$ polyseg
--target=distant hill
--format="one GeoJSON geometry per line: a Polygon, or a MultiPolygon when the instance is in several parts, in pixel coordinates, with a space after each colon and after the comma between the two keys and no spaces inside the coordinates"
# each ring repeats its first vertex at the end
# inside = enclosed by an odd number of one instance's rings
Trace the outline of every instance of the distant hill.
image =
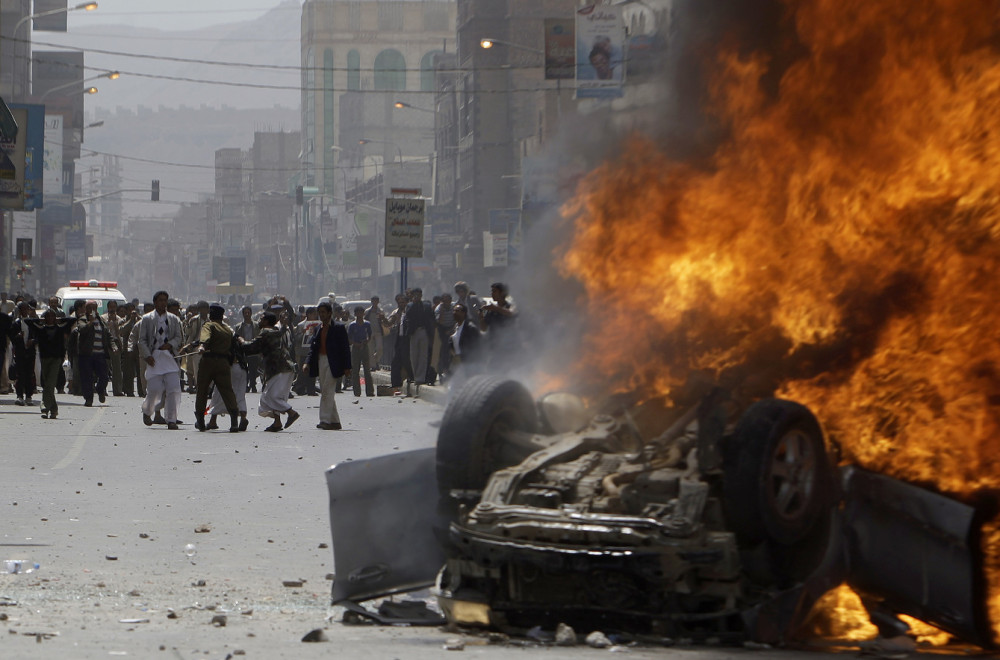
{"type": "Polygon", "coordinates": [[[101,154],[118,154],[123,188],[148,190],[152,178],[161,181],[161,203],[151,203],[149,193],[124,193],[125,211],[132,217],[170,217],[177,208],[168,202],[197,201],[200,195],[214,192],[214,155],[217,148],[232,147],[248,150],[252,145],[254,132],[298,131],[300,115],[297,109],[279,107],[250,109],[191,107],[170,108],[162,107],[156,110],[145,109],[135,112],[121,108],[112,113],[99,111],[94,118],[104,121],[104,125],[86,130],[84,136],[84,158],[78,161],[77,172],[83,173],[82,181],[85,188],[89,183],[89,167],[103,165],[105,159],[101,154]]]}
{"type": "Polygon", "coordinates": [[[37,50],[53,49],[38,41],[86,49],[86,67],[121,71],[119,80],[96,80],[99,93],[86,99],[86,123],[102,120],[103,126],[84,130],[84,156],[77,165],[86,192],[105,159],[100,155],[88,155],[89,151],[119,155],[123,188],[147,189],[152,179],[161,180],[161,203],[150,203],[148,194],[135,192],[122,194],[127,217],[171,217],[177,208],[173,201],[197,201],[199,195],[214,192],[214,152],[223,147],[251,148],[255,131],[298,131],[300,124],[299,61],[301,8],[298,0],[285,0],[259,19],[182,32],[153,30],[113,25],[100,25],[67,33],[33,33],[37,50]],[[291,68],[280,72],[100,53],[95,50],[151,55],[160,58],[177,58],[276,65],[291,68]],[[290,89],[270,89],[221,83],[282,86],[290,89]],[[217,81],[213,84],[191,82],[175,78],[217,81]],[[200,167],[180,167],[166,163],[192,164],[200,167]]]}
{"type": "Polygon", "coordinates": [[[271,108],[276,105],[299,108],[301,78],[296,68],[300,63],[301,6],[299,0],[285,0],[258,19],[187,31],[165,31],[106,24],[74,29],[67,33],[34,32],[37,51],[52,48],[36,42],[86,49],[85,63],[88,68],[119,70],[123,73],[119,80],[95,80],[99,93],[87,99],[86,110],[147,107],[194,107],[271,108]],[[100,53],[94,50],[112,51],[160,57],[275,65],[291,68],[278,71],[183,62],[100,53]],[[180,80],[176,78],[213,81],[209,83],[180,80]],[[239,86],[224,83],[261,86],[257,87],[239,86]],[[263,86],[282,87],[286,89],[270,89],[263,86]]]}

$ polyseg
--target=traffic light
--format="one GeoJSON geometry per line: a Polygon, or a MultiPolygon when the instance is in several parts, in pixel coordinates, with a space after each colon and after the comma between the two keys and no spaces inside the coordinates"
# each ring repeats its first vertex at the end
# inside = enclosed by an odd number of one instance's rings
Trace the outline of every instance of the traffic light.
{"type": "Polygon", "coordinates": [[[304,199],[303,186],[297,185],[295,190],[296,200],[296,204],[300,206],[304,205],[304,199]]]}
{"type": "Polygon", "coordinates": [[[151,186],[151,201],[159,201],[160,187],[160,181],[153,179],[151,186]]]}

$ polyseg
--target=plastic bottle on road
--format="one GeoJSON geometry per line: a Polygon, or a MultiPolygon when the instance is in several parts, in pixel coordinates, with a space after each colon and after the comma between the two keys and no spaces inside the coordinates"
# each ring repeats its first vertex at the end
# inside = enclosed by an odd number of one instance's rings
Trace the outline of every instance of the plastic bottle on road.
{"type": "Polygon", "coordinates": [[[4,572],[9,574],[30,573],[36,571],[40,568],[39,564],[26,559],[9,559],[3,561],[4,572]]]}

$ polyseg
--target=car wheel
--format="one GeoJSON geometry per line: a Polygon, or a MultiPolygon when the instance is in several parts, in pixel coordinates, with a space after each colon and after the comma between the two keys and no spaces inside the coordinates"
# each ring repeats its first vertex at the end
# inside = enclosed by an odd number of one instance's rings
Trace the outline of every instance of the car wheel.
{"type": "Polygon", "coordinates": [[[468,380],[453,396],[445,410],[438,436],[437,449],[437,480],[441,494],[448,494],[452,489],[482,490],[492,472],[518,463],[530,453],[511,451],[511,444],[503,442],[506,431],[536,432],[538,424],[534,400],[526,388],[518,382],[487,376],[478,376],[468,380]]]}
{"type": "Polygon", "coordinates": [[[821,429],[815,417],[805,406],[791,401],[776,399],[765,399],[750,406],[740,419],[725,453],[723,491],[729,525],[744,542],[752,543],[766,540],[784,545],[790,545],[802,540],[826,515],[832,500],[833,485],[821,429]]]}

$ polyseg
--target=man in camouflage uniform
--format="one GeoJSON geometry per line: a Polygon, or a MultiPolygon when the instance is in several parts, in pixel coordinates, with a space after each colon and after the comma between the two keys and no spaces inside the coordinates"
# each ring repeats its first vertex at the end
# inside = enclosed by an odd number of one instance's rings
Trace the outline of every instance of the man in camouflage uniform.
{"type": "Polygon", "coordinates": [[[195,403],[195,426],[200,431],[206,431],[204,417],[210,388],[213,383],[223,399],[231,421],[230,432],[239,432],[238,407],[231,380],[231,362],[233,357],[234,332],[224,321],[225,308],[221,305],[210,305],[208,320],[201,326],[199,353],[201,359],[197,375],[197,391],[195,403]]]}

